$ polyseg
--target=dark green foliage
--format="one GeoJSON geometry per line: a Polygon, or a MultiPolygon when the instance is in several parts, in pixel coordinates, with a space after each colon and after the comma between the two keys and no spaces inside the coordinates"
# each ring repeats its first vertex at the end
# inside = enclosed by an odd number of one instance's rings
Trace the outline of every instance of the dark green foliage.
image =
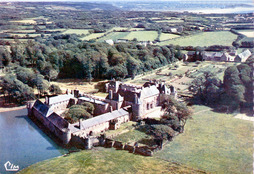
{"type": "Polygon", "coordinates": [[[161,100],[165,109],[165,111],[162,117],[161,122],[171,127],[176,131],[181,132],[183,132],[183,130],[187,120],[191,118],[192,111],[190,108],[189,109],[185,103],[177,101],[177,100],[170,96],[161,96],[161,100]]]}
{"type": "Polygon", "coordinates": [[[238,108],[240,104],[247,103],[252,103],[253,96],[252,89],[252,83],[253,79],[252,74],[252,66],[250,62],[251,62],[251,58],[245,62],[237,66],[232,66],[228,68],[225,70],[224,79],[224,87],[228,98],[232,100],[228,103],[234,107],[238,108]]]}
{"type": "Polygon", "coordinates": [[[164,139],[166,140],[170,140],[173,136],[174,138],[175,132],[175,131],[170,127],[166,125],[162,124],[154,124],[156,125],[151,125],[152,131],[154,133],[155,137],[159,137],[164,139]]]}
{"type": "Polygon", "coordinates": [[[49,81],[59,78],[77,78],[86,79],[90,81],[93,79],[106,79],[116,78],[135,77],[135,75],[169,64],[179,58],[180,49],[175,49],[173,46],[163,47],[148,45],[147,47],[133,43],[118,43],[113,46],[111,46],[105,43],[85,43],[80,41],[73,35],[54,35],[45,39],[38,39],[35,41],[29,41],[26,43],[12,45],[10,54],[5,50],[0,51],[0,55],[1,61],[4,66],[7,66],[11,61],[24,67],[32,68],[34,72],[39,72],[49,81]]]}
{"type": "Polygon", "coordinates": [[[49,91],[51,93],[55,95],[60,94],[62,94],[62,91],[58,85],[54,85],[54,84],[50,86],[49,91]]]}
{"type": "Polygon", "coordinates": [[[222,83],[220,79],[213,73],[209,72],[211,71],[206,71],[201,74],[201,75],[194,79],[189,87],[189,90],[194,93],[195,96],[203,102],[204,102],[207,104],[214,104],[220,101],[221,97],[221,96],[224,91],[222,87],[222,83]]]}
{"type": "Polygon", "coordinates": [[[0,82],[1,87],[3,92],[8,95],[9,102],[15,102],[20,104],[24,104],[25,101],[29,100],[34,99],[34,96],[33,89],[26,84],[16,78],[16,76],[12,75],[5,75],[0,82]]]}
{"type": "Polygon", "coordinates": [[[77,122],[81,119],[87,119],[92,117],[92,115],[87,111],[87,107],[86,107],[82,105],[75,105],[71,106],[69,110],[65,113],[65,119],[71,123],[73,123],[77,122]]]}
{"type": "Polygon", "coordinates": [[[92,115],[94,113],[94,109],[95,109],[93,104],[88,102],[83,102],[80,104],[86,108],[84,109],[92,115]]]}

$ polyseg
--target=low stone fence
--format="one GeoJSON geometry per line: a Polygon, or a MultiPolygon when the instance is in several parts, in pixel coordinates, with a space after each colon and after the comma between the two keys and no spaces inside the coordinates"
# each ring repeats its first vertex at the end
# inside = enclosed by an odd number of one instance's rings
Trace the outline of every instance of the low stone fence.
{"type": "Polygon", "coordinates": [[[111,139],[107,138],[106,137],[104,147],[108,148],[112,148],[113,147],[117,149],[118,150],[125,150],[130,152],[131,153],[139,154],[145,156],[152,156],[154,152],[158,151],[159,149],[160,151],[160,147],[158,146],[154,147],[144,146],[135,146],[129,145],[119,141],[115,141],[111,139]]]}

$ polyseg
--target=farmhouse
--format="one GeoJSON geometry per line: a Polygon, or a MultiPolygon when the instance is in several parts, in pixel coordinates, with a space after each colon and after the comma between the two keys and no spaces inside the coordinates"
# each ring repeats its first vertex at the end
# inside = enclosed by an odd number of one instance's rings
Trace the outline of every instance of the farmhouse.
{"type": "Polygon", "coordinates": [[[205,51],[201,53],[202,55],[203,60],[210,61],[234,61],[235,57],[230,55],[229,53],[223,52],[207,52],[205,51]]]}
{"type": "Polygon", "coordinates": [[[238,55],[236,56],[235,61],[238,62],[245,62],[251,55],[251,53],[248,49],[238,55]]]}
{"type": "Polygon", "coordinates": [[[63,144],[80,144],[84,147],[91,148],[94,141],[97,141],[96,137],[100,134],[108,130],[118,129],[122,123],[128,122],[129,120],[136,121],[141,120],[148,117],[148,114],[156,110],[161,108],[160,96],[169,95],[176,97],[177,93],[174,87],[166,85],[164,82],[150,81],[141,86],[126,84],[113,80],[105,85],[108,96],[105,98],[100,98],[92,95],[84,94],[80,94],[78,90],[71,91],[71,94],[67,94],[51,97],[47,97],[45,103],[43,103],[38,99],[33,105],[32,103],[28,104],[28,116],[37,120],[63,144]],[[95,108],[94,117],[86,120],[81,120],[77,123],[72,124],[66,121],[61,115],[68,107],[77,104],[84,102],[82,101],[88,102],[93,104],[95,108]]]}
{"type": "MultiPolygon", "coordinates": [[[[234,49],[234,51],[226,52],[218,52],[206,51],[202,51],[200,55],[201,55],[202,59],[203,60],[210,61],[214,61],[231,62],[245,62],[252,54],[248,49],[243,52],[237,55],[237,53],[234,49]]],[[[184,55],[184,61],[193,61],[198,60],[197,58],[199,54],[199,52],[196,53],[195,51],[189,51],[188,53],[184,55]]]]}

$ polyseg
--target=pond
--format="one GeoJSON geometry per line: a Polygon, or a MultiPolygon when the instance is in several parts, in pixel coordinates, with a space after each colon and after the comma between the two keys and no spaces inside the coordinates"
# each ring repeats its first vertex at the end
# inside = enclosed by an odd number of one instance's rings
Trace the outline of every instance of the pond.
{"type": "Polygon", "coordinates": [[[67,150],[59,146],[42,131],[28,118],[27,113],[27,109],[20,109],[20,110],[5,112],[0,112],[0,173],[6,173],[4,165],[8,160],[10,163],[17,166],[18,165],[20,170],[24,168],[37,162],[55,157],[60,156],[68,152],[67,150]]]}

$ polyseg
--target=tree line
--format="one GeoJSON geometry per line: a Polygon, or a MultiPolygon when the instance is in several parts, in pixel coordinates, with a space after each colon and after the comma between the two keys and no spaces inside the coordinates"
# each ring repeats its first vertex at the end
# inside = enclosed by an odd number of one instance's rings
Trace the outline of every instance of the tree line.
{"type": "MultiPolygon", "coordinates": [[[[124,43],[117,43],[112,46],[106,43],[98,42],[95,43],[80,41],[76,35],[56,35],[45,39],[43,38],[38,38],[34,41],[28,40],[27,43],[10,44],[10,50],[0,48],[0,65],[4,67],[11,67],[13,76],[14,80],[18,80],[29,87],[33,88],[37,88],[40,93],[43,93],[49,89],[49,82],[53,80],[67,78],[73,78],[84,79],[90,82],[94,79],[122,79],[128,77],[134,78],[137,75],[160,67],[182,59],[182,54],[180,49],[173,46],[157,46],[151,45],[143,46],[136,42],[124,43]]],[[[5,78],[1,81],[4,84],[8,83],[5,78]]]]}
{"type": "Polygon", "coordinates": [[[230,66],[225,70],[223,80],[220,80],[216,75],[216,74],[209,71],[204,71],[201,75],[194,79],[188,89],[193,92],[195,97],[196,102],[198,100],[201,102],[211,106],[215,106],[218,109],[222,109],[226,106],[228,112],[233,111],[240,108],[247,108],[252,109],[253,101],[253,89],[252,85],[253,79],[253,66],[254,60],[252,55],[247,61],[238,65],[230,66]]]}

